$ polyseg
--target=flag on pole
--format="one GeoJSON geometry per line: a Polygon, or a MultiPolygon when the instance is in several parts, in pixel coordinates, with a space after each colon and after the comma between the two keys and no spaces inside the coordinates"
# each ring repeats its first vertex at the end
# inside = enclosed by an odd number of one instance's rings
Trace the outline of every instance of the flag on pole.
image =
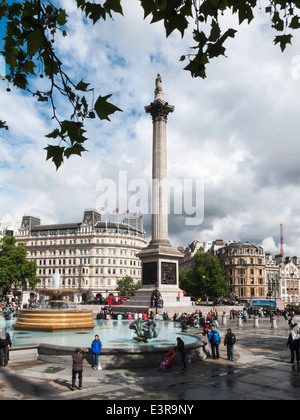
{"type": "Polygon", "coordinates": [[[112,212],[114,213],[112,214],[118,214],[119,212],[119,208],[118,208],[112,212]]]}
{"type": "Polygon", "coordinates": [[[138,213],[134,212],[130,214],[133,216],[137,216],[137,214],[138,213]]]}
{"type": "Polygon", "coordinates": [[[125,210],[127,211],[123,212],[124,216],[126,214],[129,214],[129,210],[125,210]]]}
{"type": "Polygon", "coordinates": [[[142,219],[143,217],[144,216],[140,215],[136,217],[139,219],[142,219]]]}
{"type": "Polygon", "coordinates": [[[107,210],[105,207],[101,207],[100,206],[99,211],[103,211],[103,212],[107,210]]]}

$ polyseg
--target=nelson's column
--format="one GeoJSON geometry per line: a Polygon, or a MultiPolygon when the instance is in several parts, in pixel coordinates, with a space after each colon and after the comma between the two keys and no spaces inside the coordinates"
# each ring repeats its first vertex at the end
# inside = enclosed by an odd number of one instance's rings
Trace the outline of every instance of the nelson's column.
{"type": "Polygon", "coordinates": [[[183,292],[179,287],[179,260],[184,257],[181,252],[171,246],[168,236],[168,185],[167,162],[167,123],[168,115],[174,111],[175,107],[168,104],[165,99],[162,87],[162,80],[159,74],[156,80],[155,99],[149,106],[145,107],[146,112],[152,116],[153,124],[153,156],[152,179],[152,239],[147,248],[144,248],[138,255],[142,261],[142,287],[137,293],[136,297],[130,299],[129,306],[133,306],[135,302],[149,307],[152,293],[155,289],[158,289],[164,302],[164,306],[163,310],[171,313],[173,308],[182,311],[183,306],[191,306],[190,299],[183,296],[183,292]],[[180,300],[177,299],[180,293],[180,300]]]}

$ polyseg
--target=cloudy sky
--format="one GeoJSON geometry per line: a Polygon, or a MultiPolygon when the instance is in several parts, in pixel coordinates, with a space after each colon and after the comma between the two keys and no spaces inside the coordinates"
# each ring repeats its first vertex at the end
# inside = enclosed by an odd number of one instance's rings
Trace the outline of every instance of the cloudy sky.
{"type": "MultiPolygon", "coordinates": [[[[7,121],[10,131],[0,131],[0,221],[19,221],[25,213],[40,216],[43,224],[80,221],[85,208],[98,208],[102,195],[98,187],[104,179],[112,180],[118,186],[119,178],[126,173],[128,184],[151,183],[152,126],[151,117],[145,113],[144,107],[153,101],[156,75],[161,73],[166,100],[177,108],[168,121],[168,162],[169,178],[184,186],[184,180],[193,180],[194,190],[197,179],[204,188],[193,199],[203,216],[194,226],[187,223],[188,214],[174,215],[172,204],[169,222],[170,239],[174,246],[186,245],[194,240],[207,241],[218,239],[252,242],[263,245],[266,252],[279,253],[280,223],[284,226],[285,255],[300,255],[300,117],[300,66],[299,33],[294,33],[293,44],[282,54],[279,46],[272,45],[275,34],[270,28],[269,19],[262,10],[257,9],[255,21],[249,26],[244,22],[234,40],[227,41],[227,57],[217,58],[208,67],[206,80],[192,78],[188,72],[183,71],[184,63],[179,62],[179,58],[190,51],[193,42],[188,36],[183,41],[178,33],[166,40],[162,23],[150,25],[149,20],[143,21],[143,12],[137,0],[125,0],[123,5],[125,17],[116,16],[114,20],[93,25],[85,21],[72,0],[61,0],[69,15],[68,37],[56,41],[58,54],[62,57],[66,70],[77,82],[83,79],[94,86],[96,94],[113,94],[111,101],[125,112],[112,115],[111,123],[91,119],[87,125],[89,141],[86,146],[89,151],[82,158],[72,157],[57,171],[52,162],[46,162],[46,153],[43,149],[49,142],[44,136],[52,130],[51,109],[14,89],[8,94],[6,82],[0,82],[0,119],[7,121]]],[[[144,226],[150,239],[150,215],[144,211],[144,226]]],[[[68,118],[63,102],[58,102],[58,108],[62,119],[68,118]]],[[[145,203],[136,200],[136,210],[149,208],[146,194],[145,203]]],[[[135,212],[132,195],[129,209],[135,212]]],[[[238,30],[235,17],[231,25],[238,30]]],[[[180,188],[175,193],[175,197],[181,197],[180,188]]],[[[108,219],[117,220],[117,216],[111,214],[108,219]]],[[[45,83],[45,79],[39,79],[36,84],[45,83]]],[[[119,196],[125,197],[123,188],[119,196]]],[[[187,198],[182,205],[188,207],[187,198]]]]}

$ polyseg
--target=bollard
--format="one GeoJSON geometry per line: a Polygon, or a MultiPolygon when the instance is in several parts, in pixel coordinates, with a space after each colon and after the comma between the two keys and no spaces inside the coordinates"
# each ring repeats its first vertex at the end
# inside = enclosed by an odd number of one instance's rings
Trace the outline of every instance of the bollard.
{"type": "Polygon", "coordinates": [[[275,317],[272,317],[271,320],[271,328],[273,329],[277,329],[277,321],[275,317]]]}
{"type": "Polygon", "coordinates": [[[228,316],[224,315],[222,317],[222,325],[225,326],[227,325],[227,317],[228,316]]]}
{"type": "Polygon", "coordinates": [[[240,327],[244,326],[243,325],[242,320],[242,316],[240,315],[238,315],[238,324],[236,324],[240,327]]]}
{"type": "Polygon", "coordinates": [[[254,316],[254,322],[253,327],[255,328],[259,328],[259,320],[258,316],[254,316]]]}

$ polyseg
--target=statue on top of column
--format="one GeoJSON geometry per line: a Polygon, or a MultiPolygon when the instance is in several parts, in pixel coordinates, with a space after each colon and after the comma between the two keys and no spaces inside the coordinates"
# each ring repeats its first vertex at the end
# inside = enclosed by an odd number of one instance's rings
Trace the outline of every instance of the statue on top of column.
{"type": "Polygon", "coordinates": [[[156,86],[155,93],[162,92],[163,92],[162,85],[162,77],[160,75],[159,73],[156,79],[156,86]]]}

